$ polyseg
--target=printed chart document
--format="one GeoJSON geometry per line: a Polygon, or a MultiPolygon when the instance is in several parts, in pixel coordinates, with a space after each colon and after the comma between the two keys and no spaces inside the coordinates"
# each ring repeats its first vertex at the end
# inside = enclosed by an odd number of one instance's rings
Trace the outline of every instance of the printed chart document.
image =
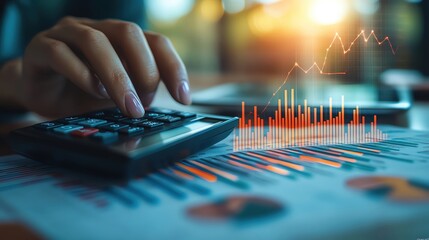
{"type": "Polygon", "coordinates": [[[19,224],[35,235],[50,239],[266,239],[343,239],[352,236],[358,239],[366,238],[415,239],[429,237],[429,133],[412,131],[396,128],[385,128],[388,139],[376,143],[341,145],[325,145],[285,148],[260,151],[233,151],[232,136],[209,149],[171,166],[148,175],[128,182],[119,182],[81,174],[34,161],[18,155],[0,157],[0,231],[4,232],[19,224]]]}

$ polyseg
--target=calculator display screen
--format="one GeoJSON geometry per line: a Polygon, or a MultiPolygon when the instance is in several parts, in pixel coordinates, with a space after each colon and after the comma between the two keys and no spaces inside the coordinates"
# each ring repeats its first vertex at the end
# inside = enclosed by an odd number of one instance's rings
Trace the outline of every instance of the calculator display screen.
{"type": "Polygon", "coordinates": [[[133,138],[131,138],[125,142],[119,143],[113,146],[111,146],[120,151],[125,151],[132,155],[139,154],[140,151],[147,150],[152,147],[156,147],[160,144],[166,144],[185,138],[194,134],[201,131],[209,128],[217,123],[221,122],[220,120],[208,118],[204,118],[198,120],[176,128],[160,132],[153,135],[145,136],[140,136],[133,138]]]}

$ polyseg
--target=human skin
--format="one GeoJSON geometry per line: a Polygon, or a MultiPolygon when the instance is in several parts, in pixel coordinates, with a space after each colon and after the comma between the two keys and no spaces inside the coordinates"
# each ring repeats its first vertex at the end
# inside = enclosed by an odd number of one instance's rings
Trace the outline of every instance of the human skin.
{"type": "Polygon", "coordinates": [[[126,116],[138,118],[144,115],[144,108],[149,106],[153,99],[161,78],[174,99],[183,104],[191,104],[189,89],[188,77],[185,66],[168,38],[156,33],[143,31],[139,26],[134,23],[111,19],[98,21],[84,18],[65,17],[51,28],[36,35],[28,45],[22,58],[12,60],[3,65],[0,71],[0,106],[19,108],[34,112],[46,117],[58,117],[77,114],[97,109],[109,107],[116,105],[126,116]]]}

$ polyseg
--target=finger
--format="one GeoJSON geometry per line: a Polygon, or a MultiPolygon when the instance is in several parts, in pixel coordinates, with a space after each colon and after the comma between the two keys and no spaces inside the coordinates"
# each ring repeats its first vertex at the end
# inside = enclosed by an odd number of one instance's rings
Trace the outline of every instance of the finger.
{"type": "Polygon", "coordinates": [[[113,20],[107,20],[96,22],[88,21],[83,21],[83,23],[100,31],[105,34],[124,63],[127,67],[127,71],[130,75],[134,86],[141,99],[148,99],[148,96],[154,94],[157,88],[160,79],[158,69],[154,57],[141,29],[137,24],[123,21],[113,20]]]}
{"type": "Polygon", "coordinates": [[[191,104],[191,99],[189,87],[189,82],[187,72],[184,64],[177,53],[172,44],[167,38],[157,34],[146,32],[145,33],[146,38],[151,49],[157,64],[162,81],[164,82],[168,90],[175,100],[183,104],[191,104]]]}
{"type": "Polygon", "coordinates": [[[35,59],[34,64],[47,66],[57,73],[67,78],[78,87],[85,92],[93,96],[101,99],[109,97],[104,87],[98,79],[94,77],[88,66],[84,64],[66,44],[57,40],[44,37],[40,37],[35,40],[34,53],[32,56],[37,56],[37,59],[35,59]]]}
{"type": "Polygon", "coordinates": [[[80,52],[86,59],[94,70],[114,102],[120,108],[123,113],[132,117],[142,117],[144,114],[144,109],[136,93],[133,85],[117,54],[107,38],[103,33],[90,27],[78,24],[70,24],[59,28],[55,28],[49,31],[49,37],[64,42],[74,50],[80,52]]]}

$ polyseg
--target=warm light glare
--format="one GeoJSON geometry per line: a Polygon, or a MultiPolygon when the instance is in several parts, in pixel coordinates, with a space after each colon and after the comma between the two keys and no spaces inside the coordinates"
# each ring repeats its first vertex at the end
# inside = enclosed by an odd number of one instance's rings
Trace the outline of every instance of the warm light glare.
{"type": "Polygon", "coordinates": [[[341,21],[344,17],[346,13],[347,7],[346,1],[342,0],[315,0],[310,8],[310,16],[312,20],[319,24],[325,25],[329,25],[337,23],[341,21]]]}
{"type": "Polygon", "coordinates": [[[249,17],[249,25],[252,32],[257,35],[263,35],[273,30],[275,26],[275,21],[274,19],[263,12],[259,10],[251,13],[249,17]]]}
{"type": "Polygon", "coordinates": [[[202,0],[199,7],[200,12],[203,19],[210,22],[215,22],[219,20],[222,16],[224,12],[224,10],[221,2],[217,0],[202,0]]]}

